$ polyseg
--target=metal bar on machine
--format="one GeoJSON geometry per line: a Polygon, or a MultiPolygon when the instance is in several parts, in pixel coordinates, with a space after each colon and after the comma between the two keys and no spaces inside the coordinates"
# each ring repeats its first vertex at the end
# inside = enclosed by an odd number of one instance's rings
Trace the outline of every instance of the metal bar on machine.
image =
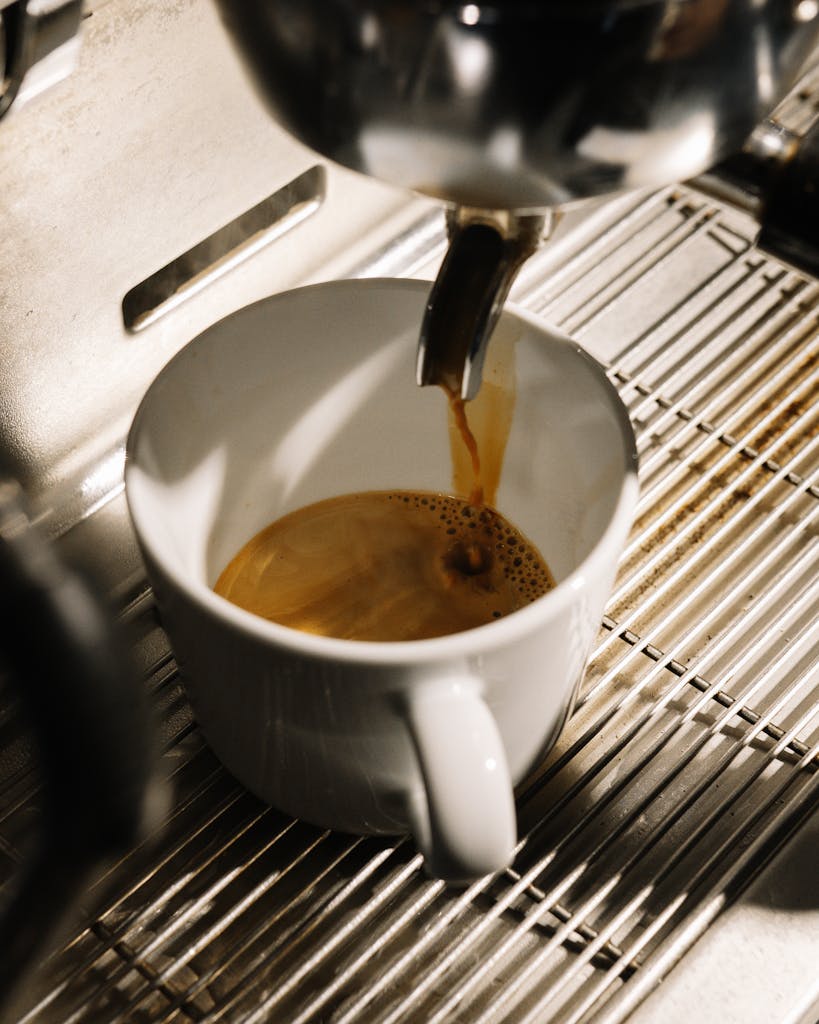
{"type": "Polygon", "coordinates": [[[124,326],[134,333],[142,330],[305,220],[320,207],[326,192],[326,172],[323,166],[317,164],[195,245],[128,291],[121,302],[124,326]]]}

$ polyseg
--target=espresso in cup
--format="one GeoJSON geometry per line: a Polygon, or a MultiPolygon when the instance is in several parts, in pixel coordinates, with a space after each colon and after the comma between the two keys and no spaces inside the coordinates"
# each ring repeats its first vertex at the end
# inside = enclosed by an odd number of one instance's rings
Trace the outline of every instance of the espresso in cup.
{"type": "Polygon", "coordinates": [[[373,491],[335,497],[298,509],[272,523],[247,542],[220,575],[214,591],[239,606],[272,621],[313,634],[353,640],[384,641],[417,640],[457,633],[501,618],[539,598],[555,585],[548,568],[537,549],[502,515],[488,506],[476,507],[464,499],[433,492],[373,491]]]}
{"type": "Polygon", "coordinates": [[[312,634],[352,640],[379,641],[421,640],[457,633],[504,617],[546,594],[555,584],[541,552],[506,518],[487,503],[495,500],[515,402],[512,345],[499,343],[491,373],[477,399],[467,405],[454,390],[443,389],[449,405],[449,436],[454,488],[469,498],[428,491],[375,491],[351,493],[316,502],[285,515],[251,537],[220,574],[213,590],[238,606],[271,621],[312,634]]]}

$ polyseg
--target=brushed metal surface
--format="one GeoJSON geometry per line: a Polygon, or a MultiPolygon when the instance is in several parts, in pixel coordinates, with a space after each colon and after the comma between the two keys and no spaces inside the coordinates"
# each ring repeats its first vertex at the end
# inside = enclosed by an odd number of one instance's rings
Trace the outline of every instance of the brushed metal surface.
{"type": "Polygon", "coordinates": [[[328,186],[335,200],[237,273],[232,272],[134,338],[123,329],[120,306],[128,290],[315,164],[315,156],[288,138],[256,104],[211,5],[203,0],[136,0],[132,3],[109,2],[95,7],[83,23],[78,71],[0,125],[3,237],[0,249],[0,311],[4,384],[0,407],[0,428],[7,457],[38,507],[61,505],[120,444],[137,403],[148,382],[178,348],[215,319],[270,292],[300,283],[333,254],[356,244],[363,234],[408,204],[406,195],[340,171],[328,186]]]}
{"type": "MultiPolygon", "coordinates": [[[[443,219],[429,206],[331,169],[326,202],[312,218],[137,336],[125,335],[119,305],[127,289],[313,164],[314,157],[279,134],[249,97],[208,4],[106,1],[87,19],[80,73],[0,128],[0,171],[8,244],[2,247],[2,431],[60,548],[91,565],[120,603],[154,707],[176,803],[162,833],[113,868],[100,890],[88,893],[84,918],[42,975],[40,995],[26,1021],[541,1021],[718,1019],[803,1024],[813,1011],[819,943],[814,865],[819,756],[819,693],[816,682],[819,491],[819,286],[754,251],[752,222],[685,187],[617,198],[569,219],[524,271],[512,297],[577,338],[603,360],[629,407],[641,450],[642,504],[574,715],[557,749],[518,793],[521,844],[513,869],[458,892],[428,880],[411,844],[321,832],[260,805],[226,774],[199,736],[136,554],[121,490],[122,441],[134,405],[157,368],[202,326],[271,290],[340,274],[433,275],[444,248],[443,219]]],[[[0,694],[0,882],[21,859],[38,802],[32,754],[12,705],[0,694]]],[[[807,122],[818,110],[811,78],[791,100],[791,117],[807,122]]]]}

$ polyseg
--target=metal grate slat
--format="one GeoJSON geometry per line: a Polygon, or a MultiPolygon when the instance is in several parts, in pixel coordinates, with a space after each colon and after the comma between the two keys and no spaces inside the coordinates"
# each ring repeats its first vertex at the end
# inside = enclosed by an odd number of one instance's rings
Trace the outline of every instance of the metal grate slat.
{"type": "MultiPolygon", "coordinates": [[[[594,900],[585,905],[585,911],[587,912],[603,899],[609,892],[609,888],[605,885],[602,890],[596,894],[594,900]]],[[[606,935],[601,933],[595,941],[590,944],[584,955],[592,955],[596,950],[598,946],[603,944],[606,940],[606,935]]],[[[457,962],[460,957],[464,952],[463,948],[457,948],[450,951],[449,955],[444,962],[444,967],[448,962],[452,963],[457,962]]],[[[562,938],[567,934],[567,931],[576,926],[576,920],[570,920],[568,929],[564,929],[557,934],[562,938]]],[[[452,998],[452,1005],[462,997],[463,990],[459,990],[452,998]]],[[[743,742],[748,744],[753,738],[753,734],[750,732],[743,742]]],[[[451,1006],[449,1003],[439,1011],[444,1015],[451,1006]]],[[[617,838],[617,834],[613,833],[609,836],[607,841],[612,842],[617,838]]],[[[686,807],[678,808],[674,812],[675,815],[683,813],[686,807]]],[[[712,775],[718,775],[722,766],[717,766],[712,775]]],[[[554,857],[558,851],[556,848],[549,857],[550,862],[554,857]]],[[[483,972],[483,968],[479,968],[477,972],[477,977],[480,978],[483,972]]],[[[631,865],[627,864],[623,870],[626,871],[631,865]]],[[[596,855],[600,851],[594,851],[592,858],[596,855]]],[[[543,867],[543,861],[538,866],[539,869],[543,867]]],[[[538,908],[537,915],[543,912],[538,908]]],[[[582,920],[581,916],[577,914],[577,919],[582,920]]],[[[714,726],[714,731],[718,727],[719,723],[714,726]]],[[[391,1020],[393,1017],[388,1017],[384,1020],[391,1020]]],[[[516,936],[513,936],[512,943],[514,943],[516,936]]],[[[757,728],[759,729],[763,728],[761,724],[757,728]]],[[[439,1019],[437,1014],[433,1019],[439,1019]]],[[[469,938],[474,940],[474,935],[469,938]]],[[[406,1003],[403,1008],[407,1009],[406,1003]]],[[[531,921],[526,923],[531,924],[531,921]]]]}
{"type": "MultiPolygon", "coordinates": [[[[645,701],[644,692],[657,680],[665,676],[668,668],[666,658],[658,658],[648,672],[619,699],[599,715],[548,770],[552,776],[571,761],[607,727],[616,715],[628,720],[628,724],[617,730],[619,739],[606,748],[600,763],[604,765],[610,762],[652,719],[656,719],[663,709],[684,693],[689,683],[696,683],[696,688],[709,700],[715,700],[738,716],[742,710],[742,705],[736,696],[727,697],[714,683],[709,683],[699,674],[707,668],[708,657],[715,658],[732,644],[737,636],[742,634],[746,627],[745,621],[737,620],[721,635],[711,640],[705,657],[692,668],[674,674],[673,683],[654,701],[645,701]],[[645,705],[639,715],[634,715],[641,702],[645,705]]],[[[782,573],[779,581],[771,586],[765,599],[773,605],[791,585],[791,576],[799,570],[792,567],[782,573]]],[[[768,564],[777,564],[785,548],[791,541],[791,537],[783,537],[768,555],[768,564]]],[[[586,774],[579,777],[563,799],[566,799],[589,780],[586,774]]],[[[541,786],[546,779],[545,773],[538,778],[541,786]]],[[[705,707],[707,702],[700,702],[694,710],[705,707]]],[[[735,663],[729,667],[734,671],[739,667],[735,663]]],[[[752,715],[754,725],[759,715],[752,715]]]]}
{"type": "MultiPolygon", "coordinates": [[[[543,997],[540,1009],[555,995],[557,988],[565,985],[570,975],[605,942],[609,939],[623,921],[633,913],[648,897],[665,874],[669,873],[696,843],[698,838],[707,831],[711,821],[720,818],[723,808],[712,812],[711,818],[702,823],[675,852],[663,871],[655,874],[651,885],[642,887],[637,896],[622,909],[616,915],[580,955],[577,961],[561,977],[559,985],[553,986],[543,997]]],[[[690,792],[685,801],[675,806],[632,858],[621,865],[617,877],[617,885],[638,865],[650,846],[660,841],[675,819],[682,817],[740,750],[752,742],[756,734],[764,725],[760,722],[755,728],[746,734],[736,746],[718,763],[712,766],[708,777],[699,783],[698,791],[690,792]]],[[[610,894],[613,888],[610,881],[584,902],[571,924],[575,926],[610,894]]],[[[526,967],[525,972],[527,976],[535,972],[538,960],[549,953],[545,947],[526,967]]],[[[521,978],[505,986],[502,999],[507,1002],[511,995],[522,983],[521,978]]],[[[606,843],[613,843],[629,824],[621,822],[617,830],[606,837],[606,843]]],[[[811,708],[796,728],[803,726],[806,720],[819,714],[819,709],[811,708]]],[[[464,989],[462,988],[450,998],[452,1006],[463,997],[464,989]]],[[[641,806],[633,812],[633,816],[641,814],[644,806],[656,794],[650,794],[641,806]]],[[[587,864],[601,853],[598,846],[588,857],[587,864]]],[[[520,932],[532,923],[528,920],[518,927],[520,932]]],[[[721,722],[715,722],[710,731],[716,732],[721,722]]],[[[775,748],[767,757],[773,758],[779,751],[775,748]]],[[[758,776],[764,769],[764,764],[755,769],[758,776]]],[[[670,779],[666,775],[660,788],[664,787],[670,779]]],[[[735,792],[729,798],[729,802],[736,798],[735,792]]],[[[746,779],[745,788],[752,783],[746,779]]],[[[514,942],[518,936],[513,936],[510,942],[514,942]]],[[[694,755],[689,752],[687,758],[694,755]]],[[[678,770],[685,766],[679,765],[678,770]]]]}

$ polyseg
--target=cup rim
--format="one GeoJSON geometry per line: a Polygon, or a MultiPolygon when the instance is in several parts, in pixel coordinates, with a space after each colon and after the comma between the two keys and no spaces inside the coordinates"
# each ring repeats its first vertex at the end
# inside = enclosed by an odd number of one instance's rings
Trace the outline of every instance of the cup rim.
{"type": "Polygon", "coordinates": [[[533,330],[572,347],[603,384],[619,427],[623,448],[624,470],[615,508],[601,536],[586,557],[556,586],[528,605],[504,617],[461,632],[417,640],[387,641],[354,640],[310,634],[263,618],[236,605],[216,593],[204,582],[185,576],[159,555],[141,513],[141,490],[136,453],[150,395],[173,364],[213,328],[255,306],[284,300],[300,292],[391,287],[425,293],[432,283],[423,279],[381,278],[346,279],[307,285],[269,295],[228,314],[194,337],[176,352],[152,380],[138,406],[126,440],[124,476],[126,500],[139,545],[177,590],[206,613],[261,642],[272,644],[318,660],[376,665],[414,663],[419,664],[474,657],[533,631],[547,606],[555,612],[563,608],[586,583],[616,537],[627,534],[638,496],[636,441],[629,415],[603,365],[572,339],[549,326],[538,316],[508,301],[501,316],[517,319],[533,330]]]}

